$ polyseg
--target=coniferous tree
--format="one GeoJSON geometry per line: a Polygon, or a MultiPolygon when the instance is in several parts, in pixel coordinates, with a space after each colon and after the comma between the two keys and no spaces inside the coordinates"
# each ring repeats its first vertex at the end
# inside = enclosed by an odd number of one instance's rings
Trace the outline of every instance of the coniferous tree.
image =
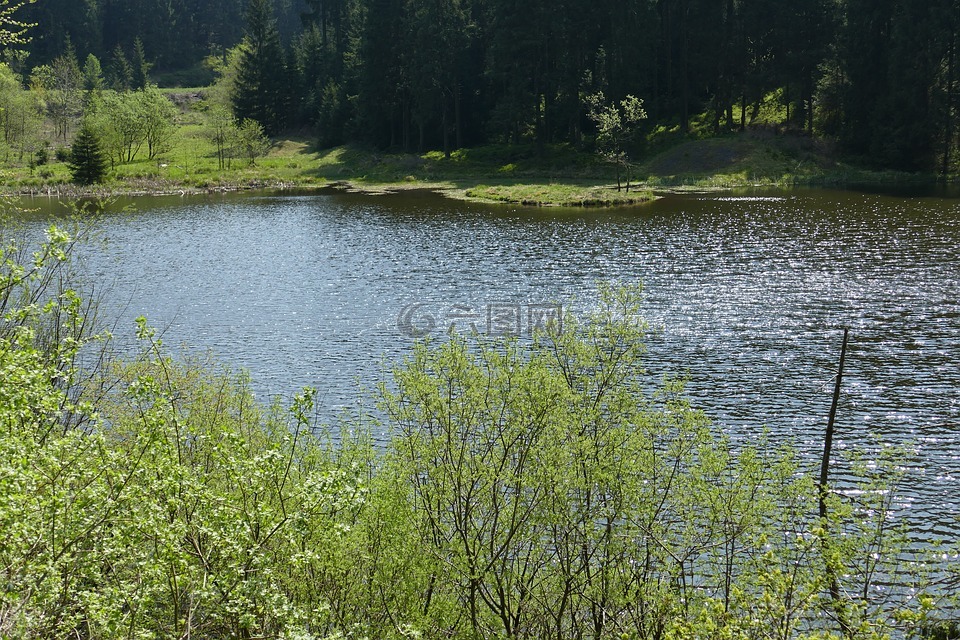
{"type": "Polygon", "coordinates": [[[544,109],[547,101],[549,56],[557,43],[551,41],[550,24],[554,13],[552,3],[542,0],[531,0],[527,2],[515,2],[511,0],[491,0],[487,6],[489,12],[490,44],[487,50],[487,78],[495,94],[495,108],[491,115],[490,128],[497,137],[512,142],[519,142],[528,131],[532,131],[534,140],[540,143],[545,142],[544,109]]]}
{"type": "Polygon", "coordinates": [[[102,76],[102,70],[100,62],[98,58],[92,54],[88,54],[83,69],[83,89],[89,93],[96,93],[101,91],[104,87],[104,80],[102,76]]]}
{"type": "Polygon", "coordinates": [[[108,85],[113,89],[117,91],[126,91],[131,89],[133,82],[133,70],[121,46],[118,44],[114,50],[111,58],[108,70],[108,85]]]}
{"type": "MultiPolygon", "coordinates": [[[[356,100],[351,100],[348,96],[357,94],[361,68],[365,67],[364,56],[359,50],[364,45],[366,25],[380,16],[375,2],[368,0],[305,0],[309,12],[302,14],[303,32],[296,42],[291,62],[290,77],[295,67],[299,93],[297,103],[301,121],[316,125],[321,143],[327,145],[344,143],[357,129],[356,100]]],[[[380,94],[380,100],[390,100],[389,96],[380,94]]]]}
{"type": "Polygon", "coordinates": [[[131,64],[132,79],[131,88],[135,90],[140,90],[145,88],[148,83],[148,74],[151,65],[147,62],[143,44],[141,39],[137,37],[134,42],[134,51],[132,65],[131,64]]]}
{"type": "Polygon", "coordinates": [[[957,109],[957,74],[958,33],[960,33],[960,2],[956,0],[943,0],[937,4],[940,28],[937,33],[942,63],[937,79],[934,95],[934,107],[937,114],[939,137],[937,144],[939,148],[939,165],[941,175],[947,175],[953,167],[954,151],[957,129],[956,123],[957,109]]]}
{"type": "Polygon", "coordinates": [[[413,114],[419,133],[419,149],[424,152],[426,127],[437,127],[445,154],[449,156],[451,148],[451,133],[455,134],[458,148],[462,139],[460,114],[461,90],[459,68],[463,52],[467,49],[467,15],[462,0],[436,0],[431,2],[410,2],[406,15],[409,22],[406,30],[409,40],[407,54],[413,114]]]}
{"type": "Polygon", "coordinates": [[[247,32],[241,55],[240,65],[232,99],[234,115],[240,121],[248,118],[259,122],[270,136],[280,131],[286,123],[288,104],[287,86],[288,82],[283,49],[269,0],[251,0],[247,11],[247,32]]]}
{"type": "Polygon", "coordinates": [[[89,185],[102,182],[106,172],[107,160],[100,140],[93,128],[88,123],[84,123],[74,140],[67,164],[69,168],[74,182],[81,185],[89,185]]]}
{"type": "MultiPolygon", "coordinates": [[[[757,122],[834,137],[849,152],[880,165],[946,171],[958,155],[960,0],[587,0],[165,0],[161,3],[145,0],[0,0],[0,6],[19,7],[13,20],[38,25],[30,30],[31,42],[19,44],[38,77],[65,79],[66,38],[101,61],[107,86],[122,91],[147,85],[147,56],[162,72],[186,69],[208,55],[234,50],[246,31],[243,68],[230,101],[237,116],[257,119],[272,134],[291,124],[314,124],[323,143],[337,144],[361,138],[382,147],[436,149],[496,141],[579,142],[595,130],[582,105],[582,97],[601,91],[614,101],[631,94],[643,98],[652,123],[689,128],[744,129],[757,122]],[[295,47],[285,66],[283,44],[289,38],[295,47]]],[[[78,112],[54,108],[60,136],[67,140],[78,112]]]]}
{"type": "Polygon", "coordinates": [[[359,55],[361,66],[359,70],[359,116],[362,128],[369,140],[381,146],[401,145],[406,151],[411,149],[409,124],[410,106],[408,86],[402,56],[405,51],[403,44],[403,31],[405,4],[404,0],[368,0],[367,5],[370,9],[363,24],[359,55]]]}
{"type": "Polygon", "coordinates": [[[946,47],[942,46],[942,16],[937,10],[938,0],[901,0],[897,19],[892,27],[888,74],[893,91],[887,95],[880,106],[879,115],[883,126],[877,131],[884,139],[876,147],[884,166],[914,171],[934,169],[937,152],[936,141],[941,137],[934,127],[937,122],[931,100],[940,70],[945,64],[946,47]]]}

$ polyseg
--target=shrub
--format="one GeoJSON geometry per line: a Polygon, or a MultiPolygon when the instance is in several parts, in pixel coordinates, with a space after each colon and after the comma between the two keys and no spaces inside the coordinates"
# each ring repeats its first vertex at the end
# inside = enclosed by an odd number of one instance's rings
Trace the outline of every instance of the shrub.
{"type": "Polygon", "coordinates": [[[924,620],[926,597],[883,602],[891,577],[913,588],[905,556],[896,555],[903,530],[888,518],[899,464],[886,447],[851,467],[856,499],[830,494],[830,518],[819,519],[813,476],[792,450],[759,439],[733,446],[684,397],[681,379],[653,385],[644,369],[645,324],[639,318],[639,288],[602,287],[597,310],[581,322],[570,315],[527,342],[452,338],[440,345],[419,344],[381,391],[380,417],[394,438],[379,450],[364,429],[347,426],[338,440],[312,423],[314,390],[306,389],[289,406],[257,404],[246,378],[201,358],[172,358],[143,318],[137,321],[142,353],[109,363],[93,380],[79,380],[78,353],[91,342],[83,302],[67,283],[71,236],[53,227],[37,251],[6,241],[0,253],[0,580],[0,637],[198,637],[542,638],[793,638],[812,633],[835,637],[837,604],[829,592],[826,566],[844,577],[843,614],[863,638],[884,638],[898,621],[924,620]],[[897,616],[920,601],[921,612],[897,616]]]}

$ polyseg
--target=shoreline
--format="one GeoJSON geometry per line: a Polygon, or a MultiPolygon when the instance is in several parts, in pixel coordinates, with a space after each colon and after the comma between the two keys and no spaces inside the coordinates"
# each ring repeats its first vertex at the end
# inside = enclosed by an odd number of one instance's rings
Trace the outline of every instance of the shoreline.
{"type": "Polygon", "coordinates": [[[415,191],[427,191],[455,201],[529,208],[606,208],[635,207],[651,203],[669,194],[684,193],[721,193],[744,189],[770,189],[819,188],[893,193],[914,190],[957,189],[960,184],[957,180],[939,180],[929,176],[913,176],[900,180],[865,180],[857,178],[846,181],[832,179],[774,182],[725,180],[723,175],[699,180],[678,181],[655,179],[631,184],[631,192],[617,191],[615,186],[599,183],[532,179],[524,181],[497,184],[480,176],[471,180],[390,180],[337,179],[324,182],[256,180],[201,186],[174,183],[146,185],[123,182],[86,187],[70,184],[59,184],[36,188],[11,189],[0,184],[0,198],[11,199],[88,200],[108,200],[118,198],[181,197],[261,191],[272,192],[299,191],[310,193],[329,191],[376,196],[415,191]]]}
{"type": "Polygon", "coordinates": [[[636,206],[654,201],[659,197],[646,187],[632,187],[630,192],[619,192],[607,185],[586,185],[579,187],[563,183],[536,180],[508,185],[493,185],[479,184],[474,187],[461,187],[450,181],[383,181],[369,182],[353,179],[319,182],[255,181],[244,183],[228,183],[203,187],[173,184],[160,184],[150,187],[144,185],[116,184],[86,187],[70,184],[51,185],[46,187],[11,190],[0,187],[0,192],[4,198],[39,198],[63,200],[77,200],[177,196],[193,196],[260,191],[274,191],[279,192],[296,190],[308,192],[337,191],[375,196],[412,191],[428,191],[449,199],[460,201],[539,208],[548,207],[570,207],[593,208],[636,206]],[[602,194],[607,189],[611,192],[605,199],[602,194]],[[492,195],[484,197],[482,189],[492,195]],[[541,197],[530,197],[531,191],[541,197]],[[558,192],[562,197],[558,197],[550,191],[558,192]]]}
{"type": "Polygon", "coordinates": [[[270,152],[254,164],[223,169],[210,166],[212,160],[201,153],[182,163],[135,162],[118,166],[105,184],[83,187],[70,183],[66,166],[61,163],[46,165],[39,178],[14,167],[0,177],[0,197],[14,198],[99,199],[238,193],[248,191],[319,191],[331,189],[374,195],[424,189],[453,200],[525,207],[636,207],[657,200],[661,194],[694,191],[717,193],[740,189],[815,187],[880,191],[929,191],[939,188],[957,189],[957,177],[873,170],[810,151],[807,140],[742,134],[724,137],[685,141],[633,164],[631,191],[617,190],[612,169],[588,153],[559,147],[540,156],[527,147],[485,147],[459,150],[447,158],[436,152],[420,154],[380,152],[355,146],[318,150],[303,140],[276,139],[270,152]]]}

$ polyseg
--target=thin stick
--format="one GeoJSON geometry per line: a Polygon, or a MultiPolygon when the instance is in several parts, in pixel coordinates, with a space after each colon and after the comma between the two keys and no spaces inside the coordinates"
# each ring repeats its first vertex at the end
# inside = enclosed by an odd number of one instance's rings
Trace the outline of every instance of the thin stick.
{"type": "Polygon", "coordinates": [[[848,340],[849,329],[844,326],[844,334],[831,408],[829,414],[818,486],[819,502],[819,513],[822,528],[821,539],[821,547],[824,554],[825,567],[829,581],[829,590],[835,614],[844,636],[851,640],[854,636],[854,631],[847,618],[846,612],[842,598],[836,568],[827,553],[829,542],[827,515],[828,472],[832,446],[835,419],[838,406],[846,351],[848,340]]]}
{"type": "Polygon", "coordinates": [[[823,452],[818,489],[820,498],[819,503],[819,514],[821,518],[825,518],[827,514],[826,505],[826,499],[829,463],[831,454],[835,419],[838,406],[846,352],[848,341],[849,328],[845,326],[842,345],[831,408],[829,414],[823,452]]]}

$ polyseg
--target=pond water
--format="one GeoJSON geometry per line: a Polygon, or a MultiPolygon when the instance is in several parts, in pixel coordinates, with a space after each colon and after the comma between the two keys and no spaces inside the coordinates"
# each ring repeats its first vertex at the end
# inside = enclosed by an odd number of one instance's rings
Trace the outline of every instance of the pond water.
{"type": "Polygon", "coordinates": [[[106,293],[107,307],[120,321],[118,333],[131,339],[134,317],[143,314],[164,333],[165,344],[212,350],[221,361],[250,370],[259,397],[290,396],[304,385],[316,386],[325,416],[353,406],[412,346],[411,332],[428,329],[441,338],[448,327],[485,332],[525,331],[561,307],[575,312],[591,305],[597,280],[642,281],[646,288],[645,314],[656,330],[649,339],[648,367],[652,381],[668,373],[689,375],[689,396],[735,439],[754,439],[766,429],[775,437],[789,436],[812,457],[819,455],[842,336],[841,326],[850,326],[851,337],[836,430],[840,449],[871,443],[908,444],[914,453],[902,503],[931,536],[956,536],[960,503],[960,199],[902,198],[852,192],[794,190],[722,194],[673,194],[647,206],[614,210],[537,210],[458,203],[423,192],[374,197],[340,193],[138,199],[136,212],[105,214],[99,224],[108,243],[84,248],[83,269],[106,293]]]}

